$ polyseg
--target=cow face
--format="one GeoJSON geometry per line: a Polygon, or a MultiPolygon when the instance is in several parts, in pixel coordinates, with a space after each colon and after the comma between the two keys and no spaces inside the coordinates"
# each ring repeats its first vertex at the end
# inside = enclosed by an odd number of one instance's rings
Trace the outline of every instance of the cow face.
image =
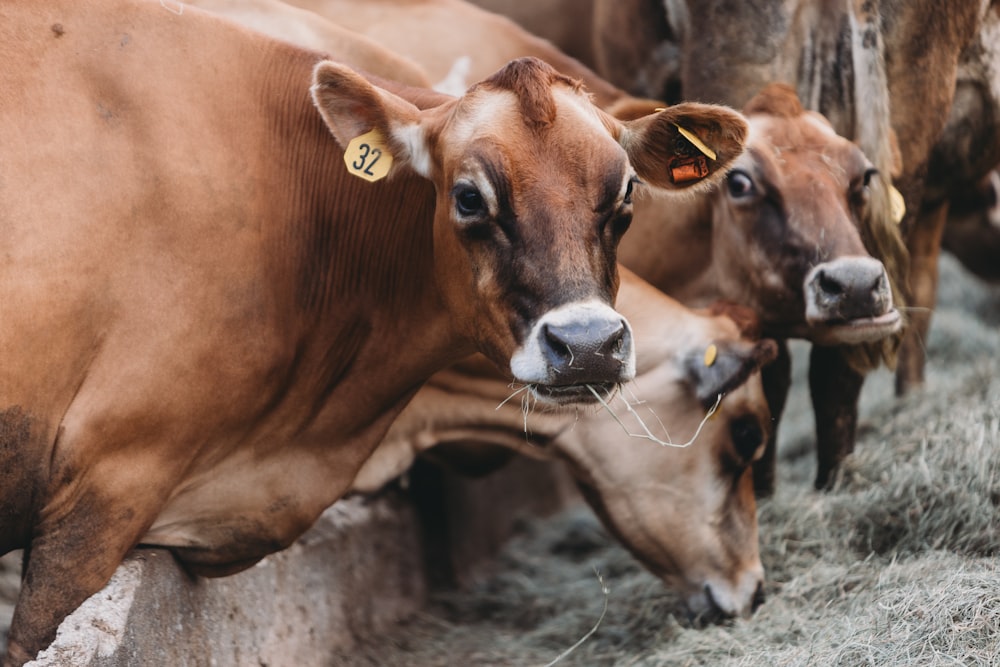
{"type": "Polygon", "coordinates": [[[901,327],[901,316],[894,306],[889,281],[882,263],[868,255],[859,228],[877,172],[856,145],[837,135],[821,115],[804,111],[792,91],[784,86],[769,86],[746,107],[751,126],[747,152],[735,162],[713,204],[713,252],[723,294],[756,308],[769,331],[779,335],[803,337],[824,344],[870,342],[894,333],[901,327]]]}
{"type": "Polygon", "coordinates": [[[594,400],[594,392],[605,395],[634,376],[634,354],[629,323],[612,308],[618,285],[616,258],[618,242],[631,222],[633,193],[641,181],[681,189],[707,181],[740,152],[745,126],[738,114],[722,108],[699,105],[673,108],[624,124],[600,112],[576,84],[536,59],[514,60],[492,77],[472,87],[465,96],[422,112],[343,67],[324,62],[317,67],[313,98],[336,136],[343,144],[374,127],[386,139],[394,158],[434,183],[436,194],[434,229],[434,274],[438,289],[455,326],[487,356],[521,383],[529,385],[540,400],[559,404],[594,400]],[[717,153],[716,160],[696,159],[677,127],[682,125],[699,134],[717,153]],[[693,159],[704,168],[691,178],[682,168],[693,159]],[[356,100],[344,104],[344,91],[350,87],[356,100]]]}
{"type": "MultiPolygon", "coordinates": [[[[662,439],[661,423],[675,443],[685,443],[698,433],[689,447],[671,447],[644,440],[628,440],[615,420],[588,420],[587,427],[556,443],[571,463],[584,495],[607,526],[646,567],[683,595],[690,614],[703,620],[749,615],[763,600],[763,568],[760,561],[751,463],[762,455],[769,431],[770,417],[757,368],[773,359],[777,349],[772,341],[755,343],[734,339],[726,332],[716,344],[717,353],[707,366],[704,345],[687,347],[670,355],[673,361],[644,368],[656,341],[641,341],[640,370],[635,385],[636,396],[645,402],[635,409],[662,439]],[[719,394],[725,395],[712,417],[698,425],[719,394]]],[[[622,416],[632,433],[642,433],[627,414],[622,416]]],[[[705,331],[695,332],[692,340],[705,340],[705,331]]]]}

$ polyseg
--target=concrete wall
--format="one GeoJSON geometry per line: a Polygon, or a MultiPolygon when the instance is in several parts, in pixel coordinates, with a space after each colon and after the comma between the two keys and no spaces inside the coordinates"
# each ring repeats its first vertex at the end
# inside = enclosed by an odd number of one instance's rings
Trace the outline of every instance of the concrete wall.
{"type": "Polygon", "coordinates": [[[350,498],[337,503],[290,549],[267,558],[243,573],[220,579],[193,578],[186,574],[166,550],[135,550],[119,568],[110,583],[63,622],[54,643],[29,664],[33,667],[123,667],[127,666],[214,667],[329,667],[329,654],[349,650],[359,639],[391,632],[394,625],[425,605],[431,581],[450,583],[466,581],[487,569],[489,560],[516,529],[518,517],[545,515],[576,500],[572,485],[562,468],[518,458],[509,466],[485,478],[474,480],[434,471],[408,491],[390,490],[369,498],[350,498]],[[427,568],[427,558],[435,559],[437,568],[427,568]]]}

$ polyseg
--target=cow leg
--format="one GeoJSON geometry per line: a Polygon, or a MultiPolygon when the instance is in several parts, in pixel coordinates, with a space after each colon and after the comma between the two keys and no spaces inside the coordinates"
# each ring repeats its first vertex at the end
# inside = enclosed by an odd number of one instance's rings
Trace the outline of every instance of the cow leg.
{"type": "Polygon", "coordinates": [[[59,624],[84,601],[107,583],[126,554],[137,542],[148,527],[153,514],[140,512],[139,494],[125,495],[113,499],[91,487],[76,497],[71,508],[63,513],[51,506],[41,513],[52,518],[39,524],[26,555],[21,589],[10,628],[7,653],[3,661],[3,667],[19,666],[32,659],[52,642],[59,624]]]}
{"type": "Polygon", "coordinates": [[[765,397],[771,414],[772,426],[762,457],[753,464],[754,491],[757,497],[769,497],[774,493],[775,487],[777,456],[777,438],[780,421],[786,402],[791,382],[791,359],[786,341],[778,341],[778,355],[774,361],[763,368],[761,374],[765,397]]]}
{"type": "Polygon", "coordinates": [[[848,363],[840,347],[826,347],[813,345],[810,356],[809,379],[816,426],[818,467],[815,488],[824,489],[829,485],[833,474],[844,458],[852,452],[855,444],[858,408],[858,402],[865,375],[854,370],[848,363]]]}
{"type": "Polygon", "coordinates": [[[943,233],[947,218],[948,204],[944,203],[929,209],[922,210],[917,217],[908,237],[908,247],[910,254],[909,293],[909,325],[900,347],[896,377],[896,393],[901,396],[911,389],[923,384],[926,358],[926,340],[936,299],[938,276],[938,263],[943,233]]]}

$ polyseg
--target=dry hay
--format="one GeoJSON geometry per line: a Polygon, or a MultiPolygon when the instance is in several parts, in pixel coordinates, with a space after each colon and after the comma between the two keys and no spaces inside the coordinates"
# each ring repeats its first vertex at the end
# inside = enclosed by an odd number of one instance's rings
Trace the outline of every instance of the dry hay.
{"type": "MultiPolygon", "coordinates": [[[[611,588],[608,614],[594,636],[558,664],[585,666],[715,666],[1000,665],[1000,423],[1000,290],[974,283],[947,257],[942,266],[942,297],[931,335],[928,388],[898,401],[892,395],[892,376],[883,370],[870,378],[862,398],[862,420],[857,449],[828,493],[813,492],[812,417],[803,392],[794,392],[784,425],[778,494],[760,506],[761,554],[767,573],[767,601],[753,618],[699,629],[688,623],[679,601],[617,546],[586,509],[576,509],[551,520],[526,522],[521,535],[502,553],[496,574],[465,591],[436,591],[430,609],[395,632],[331,663],[349,666],[545,665],[587,632],[599,617],[604,599],[592,569],[598,568],[611,588]]],[[[796,363],[796,387],[805,386],[804,363],[796,363]]]]}

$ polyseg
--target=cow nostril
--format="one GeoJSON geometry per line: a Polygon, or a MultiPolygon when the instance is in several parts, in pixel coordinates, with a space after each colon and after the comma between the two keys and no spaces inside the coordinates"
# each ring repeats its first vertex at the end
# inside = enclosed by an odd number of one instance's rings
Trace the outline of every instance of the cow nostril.
{"type": "Polygon", "coordinates": [[[573,357],[573,353],[569,344],[556,331],[546,324],[543,328],[543,334],[549,351],[561,361],[568,364],[572,363],[573,357]]]}
{"type": "Polygon", "coordinates": [[[878,275],[872,284],[870,290],[873,293],[880,293],[888,289],[886,282],[886,276],[883,272],[882,274],[878,275]]]}
{"type": "Polygon", "coordinates": [[[609,336],[604,346],[604,351],[609,352],[613,355],[621,355],[624,350],[626,335],[626,330],[624,323],[620,323],[618,328],[609,336]]]}
{"type": "Polygon", "coordinates": [[[766,597],[764,592],[763,583],[759,582],[753,596],[751,604],[751,613],[756,612],[759,607],[765,602],[766,597]]]}
{"type": "Polygon", "coordinates": [[[833,296],[841,294],[844,292],[844,285],[834,277],[831,277],[829,273],[821,270],[818,273],[816,277],[817,283],[823,293],[833,296]]]}

